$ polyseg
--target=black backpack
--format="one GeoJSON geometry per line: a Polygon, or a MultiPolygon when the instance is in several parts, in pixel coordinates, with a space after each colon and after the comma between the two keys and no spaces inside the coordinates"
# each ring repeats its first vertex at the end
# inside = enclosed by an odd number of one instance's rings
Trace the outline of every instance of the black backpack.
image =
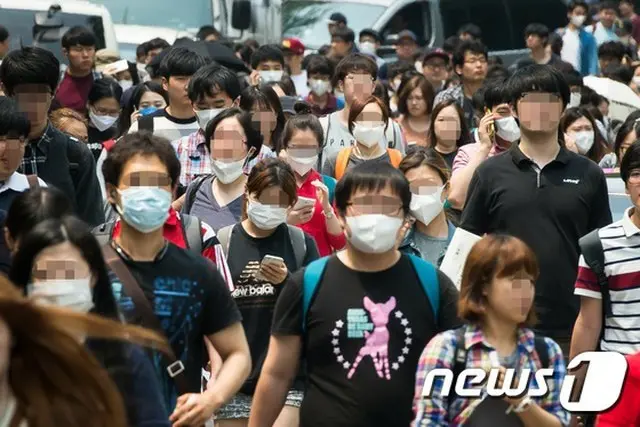
{"type": "Polygon", "coordinates": [[[604,254],[604,249],[599,236],[599,229],[596,229],[584,236],[579,241],[580,249],[586,263],[596,276],[602,297],[603,317],[603,322],[607,318],[612,316],[612,312],[609,288],[609,282],[604,269],[605,265],[604,254]]]}

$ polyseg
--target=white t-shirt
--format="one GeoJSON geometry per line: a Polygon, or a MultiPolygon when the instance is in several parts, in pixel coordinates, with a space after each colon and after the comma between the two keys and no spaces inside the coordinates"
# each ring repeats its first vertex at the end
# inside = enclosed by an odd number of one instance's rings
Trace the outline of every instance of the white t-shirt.
{"type": "Polygon", "coordinates": [[[579,30],[572,30],[567,27],[562,38],[563,40],[563,47],[561,53],[561,59],[566,62],[570,63],[574,68],[576,70],[581,71],[580,41],[579,34],[579,30]]]}
{"type": "Polygon", "coordinates": [[[299,97],[304,98],[308,96],[310,90],[307,84],[308,80],[307,73],[305,69],[301,74],[297,75],[290,75],[291,78],[295,86],[297,95],[299,97]]]}

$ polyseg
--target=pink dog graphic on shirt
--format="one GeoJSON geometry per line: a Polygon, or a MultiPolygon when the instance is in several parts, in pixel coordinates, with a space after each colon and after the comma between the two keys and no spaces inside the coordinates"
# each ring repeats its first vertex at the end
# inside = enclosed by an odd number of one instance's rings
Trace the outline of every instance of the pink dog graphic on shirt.
{"type": "Polygon", "coordinates": [[[365,296],[364,301],[364,308],[369,312],[374,328],[372,332],[365,331],[364,334],[366,340],[359,352],[346,378],[351,379],[363,358],[368,355],[372,358],[377,374],[381,378],[391,379],[389,367],[388,348],[390,335],[387,326],[389,319],[389,315],[396,306],[396,301],[395,297],[391,297],[386,303],[378,304],[373,303],[369,298],[365,296]]]}

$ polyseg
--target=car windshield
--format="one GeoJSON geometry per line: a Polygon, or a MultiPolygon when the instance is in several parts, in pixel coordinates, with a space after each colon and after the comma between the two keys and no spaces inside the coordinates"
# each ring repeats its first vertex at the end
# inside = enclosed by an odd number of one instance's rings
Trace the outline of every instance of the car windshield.
{"type": "Polygon", "coordinates": [[[327,22],[332,13],[339,12],[346,17],[349,28],[353,30],[357,39],[359,32],[363,29],[372,27],[385,10],[384,6],[362,3],[323,2],[313,1],[285,1],[283,7],[283,36],[300,38],[307,48],[316,49],[330,43],[327,22]]]}
{"type": "Polygon", "coordinates": [[[115,24],[121,24],[166,27],[180,29],[196,29],[204,25],[211,25],[213,18],[212,0],[190,0],[187,7],[176,7],[177,3],[173,0],[156,0],[152,2],[123,0],[99,0],[94,3],[103,4],[109,11],[115,24]]]}
{"type": "Polygon", "coordinates": [[[56,13],[54,17],[62,19],[62,28],[54,28],[38,31],[34,33],[35,15],[37,12],[32,10],[1,8],[0,17],[0,24],[6,27],[10,35],[10,49],[20,48],[20,46],[38,46],[49,50],[62,62],[64,62],[61,46],[61,38],[68,29],[74,26],[86,26],[93,30],[97,37],[97,49],[105,48],[104,31],[103,22],[101,16],[93,16],[60,12],[56,13]]]}

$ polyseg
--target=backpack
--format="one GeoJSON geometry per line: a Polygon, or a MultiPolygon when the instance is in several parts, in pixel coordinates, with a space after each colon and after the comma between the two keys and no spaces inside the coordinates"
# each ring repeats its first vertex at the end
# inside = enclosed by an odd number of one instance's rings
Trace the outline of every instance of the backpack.
{"type": "MultiPolygon", "coordinates": [[[[343,176],[346,171],[350,158],[352,151],[352,147],[348,147],[343,149],[339,152],[336,160],[335,171],[335,179],[340,180],[343,176]]],[[[397,169],[402,160],[402,156],[401,152],[395,149],[389,148],[387,150],[388,156],[389,154],[391,164],[397,169]]]]}
{"type": "Polygon", "coordinates": [[[612,312],[609,289],[609,282],[604,269],[605,265],[604,254],[604,250],[599,235],[599,229],[595,229],[580,239],[579,242],[580,249],[586,263],[596,276],[602,297],[603,315],[603,320],[612,316],[612,312]]]}
{"type": "MultiPolygon", "coordinates": [[[[290,240],[293,248],[296,264],[296,268],[294,271],[302,267],[307,252],[306,239],[304,231],[298,227],[287,224],[290,240]]],[[[217,237],[221,245],[226,256],[228,257],[230,245],[230,241],[235,224],[221,228],[217,233],[217,237]]]]}
{"type": "MultiPolygon", "coordinates": [[[[440,295],[439,282],[436,268],[431,264],[414,255],[407,255],[411,262],[431,306],[436,323],[439,315],[440,295]]],[[[326,256],[312,262],[306,267],[303,276],[302,303],[302,329],[306,331],[306,320],[309,309],[321,280],[327,264],[331,256],[326,256]]]]}
{"type": "MultiPolygon", "coordinates": [[[[190,215],[182,214],[181,217],[181,223],[188,249],[198,255],[201,255],[203,247],[202,240],[202,230],[201,221],[196,217],[190,215]]],[[[97,227],[93,230],[93,234],[98,241],[101,247],[109,244],[115,225],[115,221],[109,221],[97,227]]]]}

